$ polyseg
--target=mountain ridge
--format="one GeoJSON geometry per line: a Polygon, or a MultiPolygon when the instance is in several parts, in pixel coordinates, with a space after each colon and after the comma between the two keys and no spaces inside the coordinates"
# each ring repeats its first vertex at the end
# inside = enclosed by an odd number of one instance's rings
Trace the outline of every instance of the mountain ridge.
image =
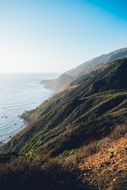
{"type": "MultiPolygon", "coordinates": [[[[90,78],[84,82],[81,86],[77,86],[76,88],[69,89],[57,94],[49,100],[43,103],[35,112],[32,123],[17,136],[17,141],[15,138],[9,143],[10,151],[16,151],[21,150],[21,144],[23,145],[22,152],[26,149],[28,152],[34,144],[31,147],[31,141],[29,137],[35,133],[37,138],[34,142],[38,148],[38,143],[36,144],[36,140],[40,137],[47,133],[48,138],[45,142],[45,136],[44,139],[44,146],[46,141],[49,143],[47,147],[50,150],[52,146],[50,148],[50,140],[53,139],[53,133],[56,133],[55,137],[57,143],[58,134],[62,134],[62,129],[66,137],[66,130],[69,126],[73,126],[71,133],[76,130],[77,125],[79,125],[78,132],[79,134],[80,128],[82,132],[82,121],[83,123],[86,117],[87,119],[85,126],[89,124],[90,126],[94,122],[99,122],[103,124],[102,120],[98,120],[100,116],[104,114],[106,110],[104,109],[111,109],[122,104],[126,99],[126,93],[127,85],[125,81],[126,77],[127,65],[127,58],[124,58],[112,63],[109,67],[102,71],[100,75],[96,77],[90,78]],[[27,142],[27,135],[28,137],[29,146],[24,145],[23,144],[27,142]],[[94,112],[92,111],[96,111],[95,120],[94,119],[94,112]],[[84,105],[86,108],[86,113],[84,113],[84,105]],[[31,135],[28,135],[30,130],[31,135]],[[96,105],[96,103],[97,102],[100,104],[96,105]],[[126,74],[120,74],[121,72],[126,74]],[[39,132],[40,130],[40,134],[36,134],[39,132]],[[18,148],[18,143],[20,145],[18,148]],[[26,136],[24,139],[24,135],[26,136]],[[51,138],[48,137],[51,136],[51,138]]],[[[119,114],[124,118],[124,112],[119,114]]],[[[110,125],[113,124],[113,117],[110,125]]],[[[64,150],[66,147],[69,143],[66,144],[64,150]]],[[[126,116],[126,110],[125,112],[125,118],[126,116]]],[[[64,140],[61,146],[63,146],[64,140]]],[[[81,133],[79,136],[81,137],[81,133]]],[[[92,135],[92,129],[91,132],[92,135]]]]}
{"type": "Polygon", "coordinates": [[[12,187],[24,189],[39,189],[43,187],[47,190],[68,190],[72,189],[77,190],[117,190],[126,189],[127,169],[127,101],[127,58],[121,58],[109,63],[108,63],[106,67],[87,74],[85,74],[74,81],[64,90],[56,94],[52,97],[44,102],[36,109],[24,114],[24,119],[28,119],[29,125],[14,137],[6,144],[1,148],[0,163],[0,185],[8,186],[8,190],[12,187]]]}
{"type": "Polygon", "coordinates": [[[116,50],[112,52],[105,54],[102,55],[85,62],[85,63],[82,64],[71,70],[64,73],[56,79],[54,80],[41,81],[42,84],[46,84],[44,85],[48,88],[50,88],[58,92],[59,91],[64,90],[72,81],[77,79],[77,78],[89,73],[92,71],[96,71],[98,69],[102,69],[108,66],[108,62],[109,63],[113,61],[114,61],[119,58],[127,57],[127,48],[123,48],[116,50]]]}

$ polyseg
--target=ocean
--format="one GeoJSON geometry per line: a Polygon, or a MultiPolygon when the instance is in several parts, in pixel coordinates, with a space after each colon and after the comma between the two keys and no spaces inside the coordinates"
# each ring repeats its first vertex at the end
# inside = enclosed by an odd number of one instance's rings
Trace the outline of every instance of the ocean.
{"type": "Polygon", "coordinates": [[[24,111],[27,111],[35,108],[41,103],[45,100],[52,96],[54,92],[48,89],[44,88],[44,86],[40,84],[40,81],[46,79],[53,79],[57,77],[57,75],[53,74],[0,74],[0,143],[4,143],[6,142],[26,126],[25,122],[19,117],[24,111]]]}

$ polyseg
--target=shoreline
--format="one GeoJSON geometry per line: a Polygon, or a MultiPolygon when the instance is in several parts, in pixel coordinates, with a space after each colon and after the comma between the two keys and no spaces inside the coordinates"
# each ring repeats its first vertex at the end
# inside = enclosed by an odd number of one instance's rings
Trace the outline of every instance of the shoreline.
{"type": "Polygon", "coordinates": [[[21,75],[11,75],[14,76],[10,78],[10,75],[6,75],[5,77],[2,77],[2,85],[6,84],[1,95],[2,100],[1,98],[2,103],[0,106],[0,112],[1,116],[0,118],[1,126],[0,135],[1,137],[0,142],[4,144],[11,140],[17,133],[19,133],[22,129],[26,128],[30,121],[30,118],[28,121],[28,117],[25,118],[26,113],[30,115],[31,113],[35,111],[40,104],[55,94],[53,90],[49,89],[49,90],[43,85],[40,82],[42,78],[44,78],[42,74],[41,76],[35,75],[28,75],[31,77],[25,77],[25,78],[21,75]],[[25,81],[25,85],[23,86],[24,81],[25,81]],[[15,92],[16,93],[12,93],[12,90],[15,92]],[[8,98],[8,92],[9,94],[9,101],[8,98]],[[11,91],[8,90],[12,89],[11,91]]]}

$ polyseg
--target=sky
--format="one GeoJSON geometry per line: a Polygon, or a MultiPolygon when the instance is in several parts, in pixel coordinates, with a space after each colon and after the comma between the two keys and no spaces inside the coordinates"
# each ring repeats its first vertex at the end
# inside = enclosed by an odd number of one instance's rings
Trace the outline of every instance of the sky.
{"type": "Polygon", "coordinates": [[[120,48],[127,47],[127,0],[0,0],[0,73],[9,72],[16,73],[28,72],[32,73],[36,72],[43,73],[61,73],[71,69],[92,58],[97,56],[120,48]]]}

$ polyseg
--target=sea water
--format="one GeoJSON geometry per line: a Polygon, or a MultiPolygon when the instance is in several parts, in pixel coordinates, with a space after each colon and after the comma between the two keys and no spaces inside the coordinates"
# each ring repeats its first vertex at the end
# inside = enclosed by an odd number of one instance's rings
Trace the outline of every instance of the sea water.
{"type": "Polygon", "coordinates": [[[35,108],[41,103],[45,100],[52,96],[55,93],[52,91],[47,89],[42,85],[40,83],[41,80],[53,79],[57,77],[57,75],[51,74],[0,74],[0,143],[4,143],[6,142],[13,136],[25,127],[25,123],[24,122],[19,116],[24,112],[35,108]]]}

